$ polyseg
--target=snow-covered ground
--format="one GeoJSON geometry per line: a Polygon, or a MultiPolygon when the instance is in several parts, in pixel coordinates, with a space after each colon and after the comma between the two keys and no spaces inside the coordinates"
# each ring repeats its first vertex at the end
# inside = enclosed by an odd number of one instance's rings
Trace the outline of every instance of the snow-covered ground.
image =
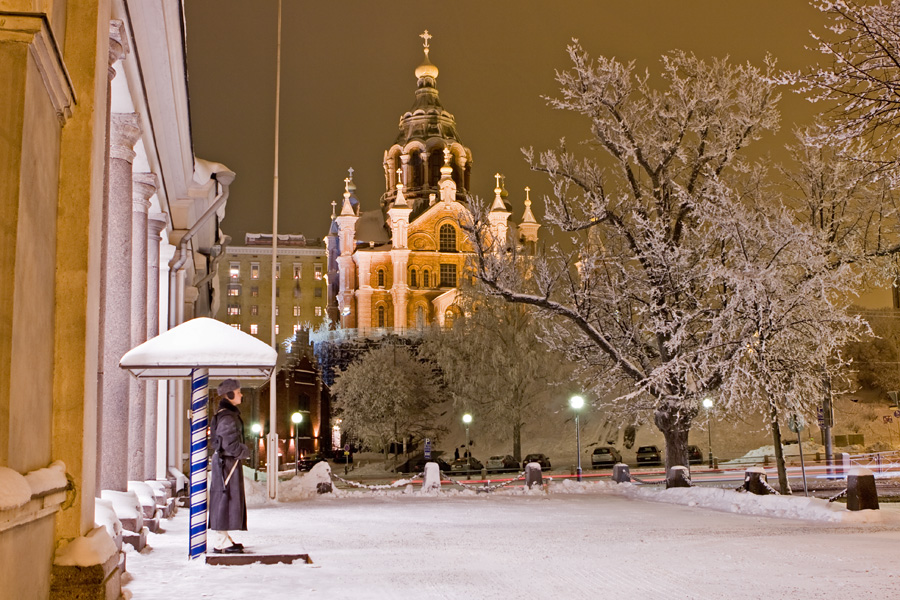
{"type": "Polygon", "coordinates": [[[893,598],[900,586],[895,559],[900,542],[900,505],[883,503],[881,511],[849,512],[841,505],[805,498],[758,497],[715,488],[661,489],[606,482],[552,482],[546,490],[506,489],[486,494],[450,489],[428,495],[411,490],[337,492],[319,496],[310,493],[311,476],[284,483],[285,503],[268,501],[261,485],[247,480],[250,501],[249,530],[237,538],[255,553],[308,553],[315,564],[228,566],[210,566],[187,558],[187,509],[165,524],[165,534],[150,534],[148,550],[127,553],[126,596],[136,600],[161,598],[276,599],[329,599],[461,598],[465,599],[636,598],[893,598]]]}

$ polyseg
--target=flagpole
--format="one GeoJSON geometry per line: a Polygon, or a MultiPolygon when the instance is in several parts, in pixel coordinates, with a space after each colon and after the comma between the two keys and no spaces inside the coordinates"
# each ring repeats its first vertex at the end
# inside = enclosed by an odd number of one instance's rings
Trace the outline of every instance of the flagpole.
{"type": "MultiPolygon", "coordinates": [[[[279,157],[280,92],[282,16],[282,0],[278,0],[276,66],[275,115],[274,160],[273,207],[272,244],[272,276],[271,299],[271,342],[274,349],[278,351],[276,332],[277,284],[276,271],[277,267],[278,199],[279,157]]],[[[277,495],[278,469],[278,438],[276,424],[276,391],[277,367],[273,369],[269,384],[270,398],[270,406],[269,410],[270,422],[268,438],[267,483],[268,494],[271,499],[275,499],[277,495]]]]}

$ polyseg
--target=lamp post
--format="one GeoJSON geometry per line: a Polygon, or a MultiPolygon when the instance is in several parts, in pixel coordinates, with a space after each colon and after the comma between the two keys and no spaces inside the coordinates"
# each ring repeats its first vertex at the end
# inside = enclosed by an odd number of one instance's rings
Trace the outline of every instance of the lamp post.
{"type": "Polygon", "coordinates": [[[303,415],[299,412],[294,412],[291,416],[291,420],[294,425],[295,449],[295,473],[299,473],[299,426],[303,419],[303,415]]]}
{"type": "Polygon", "coordinates": [[[580,446],[579,410],[584,407],[584,398],[578,395],[570,397],[569,403],[575,414],[576,441],[577,463],[577,481],[582,481],[582,472],[580,446]]]}
{"type": "Polygon", "coordinates": [[[254,481],[258,481],[259,459],[259,443],[262,432],[262,425],[258,423],[253,423],[251,426],[251,432],[257,436],[257,438],[253,444],[254,448],[253,455],[254,481]]]}
{"type": "Polygon", "coordinates": [[[711,398],[708,397],[703,399],[702,403],[703,407],[707,410],[708,426],[708,437],[709,459],[709,468],[713,469],[714,463],[714,459],[712,450],[711,439],[711,411],[713,404],[713,402],[711,398]]]}
{"type": "Polygon", "coordinates": [[[466,460],[467,470],[470,463],[469,458],[470,455],[469,450],[469,427],[472,422],[472,416],[470,413],[466,413],[462,416],[462,420],[465,425],[466,431],[466,443],[464,453],[464,457],[466,460]]]}

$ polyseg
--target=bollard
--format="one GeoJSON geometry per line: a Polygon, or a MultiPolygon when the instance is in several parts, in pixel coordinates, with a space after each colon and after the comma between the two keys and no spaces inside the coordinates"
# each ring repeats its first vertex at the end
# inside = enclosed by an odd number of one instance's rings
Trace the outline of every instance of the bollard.
{"type": "Polygon", "coordinates": [[[618,483],[630,483],[631,481],[630,470],[629,466],[623,463],[618,463],[613,466],[612,480],[618,483]]]}
{"type": "Polygon", "coordinates": [[[863,467],[856,467],[849,470],[847,474],[847,509],[854,511],[869,509],[874,510],[879,510],[878,496],[873,472],[863,467]]]}
{"type": "Polygon", "coordinates": [[[441,487],[441,477],[439,465],[435,462],[426,462],[425,469],[424,479],[422,487],[422,492],[440,491],[441,487]]]}
{"type": "Polygon", "coordinates": [[[756,495],[768,495],[770,489],[767,483],[767,476],[763,467],[751,467],[745,470],[745,477],[743,485],[744,489],[756,495]]]}
{"type": "Polygon", "coordinates": [[[527,464],[525,468],[525,485],[527,488],[531,488],[535,485],[542,486],[543,484],[541,467],[539,463],[533,462],[527,464]]]}
{"type": "Polygon", "coordinates": [[[691,477],[688,467],[682,466],[673,466],[668,471],[666,479],[666,489],[673,488],[691,487],[691,477]]]}

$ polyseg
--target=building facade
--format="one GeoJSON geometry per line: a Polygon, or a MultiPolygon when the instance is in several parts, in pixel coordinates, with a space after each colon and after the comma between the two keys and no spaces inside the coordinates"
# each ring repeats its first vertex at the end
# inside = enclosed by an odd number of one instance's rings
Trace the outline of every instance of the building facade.
{"type": "MultiPolygon", "coordinates": [[[[327,300],[326,287],[327,253],[322,240],[307,240],[303,235],[279,235],[275,271],[276,295],[276,339],[280,346],[302,329],[316,328],[325,321],[327,300]]],[[[272,304],[272,240],[270,234],[251,234],[246,235],[244,246],[230,246],[225,249],[223,265],[219,272],[219,288],[221,297],[216,315],[217,319],[267,342],[271,342],[272,304]]]]}
{"type": "MultiPolygon", "coordinates": [[[[0,490],[0,596],[14,598],[121,597],[122,537],[97,524],[96,503],[103,492],[128,494],[129,482],[165,478],[169,467],[182,467],[183,383],[169,386],[137,382],[117,366],[123,352],[183,320],[211,314],[217,250],[222,242],[218,225],[234,174],[224,166],[194,158],[191,141],[182,3],[177,0],[7,0],[0,3],[0,132],[0,303],[0,490]],[[97,553],[77,552],[77,542],[89,544],[97,553]],[[44,477],[50,485],[31,485],[44,477]]],[[[132,526],[138,539],[143,529],[132,526]]]]}
{"type": "MultiPolygon", "coordinates": [[[[339,212],[333,210],[332,227],[325,241],[328,248],[328,311],[330,319],[344,329],[356,329],[361,335],[374,330],[402,333],[436,323],[445,327],[459,312],[455,302],[471,248],[462,226],[471,218],[468,201],[470,176],[473,163],[472,151],[460,141],[454,116],[442,107],[436,86],[438,69],[430,60],[429,34],[423,33],[425,60],[415,71],[417,85],[413,107],[400,118],[399,131],[394,143],[384,152],[385,189],[376,210],[362,211],[350,170],[339,212]]],[[[512,208],[499,173],[489,216],[494,237],[507,243],[534,246],[539,226],[530,208],[528,195],[520,224],[511,221],[512,208]]]]}

